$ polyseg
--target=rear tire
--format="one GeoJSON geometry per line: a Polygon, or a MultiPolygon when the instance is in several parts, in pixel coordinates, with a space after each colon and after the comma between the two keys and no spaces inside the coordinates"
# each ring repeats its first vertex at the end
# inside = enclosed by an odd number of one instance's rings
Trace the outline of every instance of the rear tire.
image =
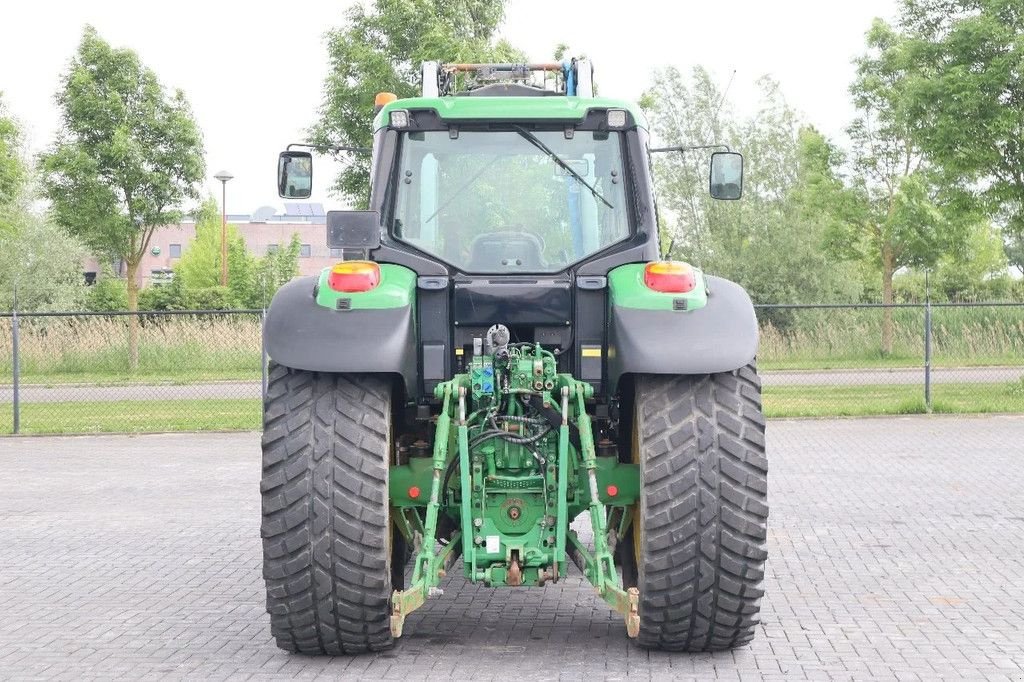
{"type": "Polygon", "coordinates": [[[753,364],[732,372],[699,376],[640,376],[635,380],[633,458],[641,463],[642,481],[639,505],[630,536],[618,545],[625,586],[639,587],[640,644],[646,647],[689,652],[723,650],[742,645],[753,639],[759,619],[760,586],[764,573],[767,508],[767,465],[759,381],[753,364]]]}
{"type": "Polygon", "coordinates": [[[351,654],[388,649],[393,643],[390,628],[390,602],[392,590],[391,535],[388,502],[388,459],[392,438],[391,389],[387,380],[369,375],[316,374],[271,364],[264,408],[262,507],[263,568],[272,633],[280,649],[306,654],[351,654]]]}

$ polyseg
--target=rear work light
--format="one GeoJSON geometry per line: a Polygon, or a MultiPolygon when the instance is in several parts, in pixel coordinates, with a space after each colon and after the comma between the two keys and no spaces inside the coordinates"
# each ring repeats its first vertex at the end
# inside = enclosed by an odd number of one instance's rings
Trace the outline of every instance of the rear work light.
{"type": "Polygon", "coordinates": [[[392,110],[389,115],[389,123],[392,128],[405,128],[409,126],[409,112],[405,110],[392,110]]]}
{"type": "Polygon", "coordinates": [[[692,267],[687,263],[676,261],[658,261],[647,264],[644,271],[644,284],[652,290],[664,293],[688,293],[696,287],[696,276],[692,267]]]}
{"type": "Polygon", "coordinates": [[[627,121],[626,111],[621,109],[609,109],[607,112],[607,123],[610,128],[621,128],[625,126],[627,121]]]}
{"type": "Polygon", "coordinates": [[[370,291],[380,283],[380,269],[378,263],[367,261],[344,261],[338,263],[331,268],[328,278],[328,285],[333,291],[350,293],[370,291]]]}

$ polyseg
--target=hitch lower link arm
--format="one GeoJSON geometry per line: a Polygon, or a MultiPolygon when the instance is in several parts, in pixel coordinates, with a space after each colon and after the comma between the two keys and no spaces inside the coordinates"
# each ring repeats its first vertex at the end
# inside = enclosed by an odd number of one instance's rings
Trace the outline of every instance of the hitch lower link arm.
{"type": "MultiPolygon", "coordinates": [[[[604,504],[600,500],[596,473],[597,462],[591,421],[585,409],[585,391],[590,385],[577,382],[575,388],[575,396],[577,400],[577,425],[580,435],[582,465],[586,471],[589,491],[589,511],[594,537],[594,553],[590,553],[574,532],[569,533],[569,541],[572,546],[570,554],[574,562],[594,586],[601,597],[617,612],[624,616],[628,636],[634,638],[638,636],[640,623],[638,611],[639,595],[638,589],[634,587],[624,590],[619,580],[608,540],[607,517],[604,504]]],[[[569,387],[562,387],[563,405],[568,401],[569,387]]]]}
{"type": "MultiPolygon", "coordinates": [[[[403,591],[394,591],[392,597],[391,632],[393,637],[401,637],[405,618],[408,614],[422,606],[428,597],[442,594],[438,585],[458,555],[457,549],[461,544],[458,531],[453,535],[449,543],[439,552],[435,552],[437,522],[443,494],[441,487],[448,454],[448,447],[451,418],[449,414],[453,382],[448,382],[443,385],[442,409],[438,418],[432,460],[432,473],[430,497],[427,507],[423,535],[416,555],[412,577],[409,588],[403,591]]],[[[460,433],[465,430],[465,387],[459,387],[460,423],[460,433]]]]}

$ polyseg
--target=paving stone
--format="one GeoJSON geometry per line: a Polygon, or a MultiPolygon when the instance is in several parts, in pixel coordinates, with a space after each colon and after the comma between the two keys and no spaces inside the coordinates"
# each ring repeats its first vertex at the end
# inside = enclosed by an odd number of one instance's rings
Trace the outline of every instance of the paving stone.
{"type": "Polygon", "coordinates": [[[456,565],[442,584],[445,592],[408,618],[403,638],[393,651],[356,658],[311,658],[288,655],[273,646],[265,613],[259,533],[259,437],[252,434],[0,438],[0,679],[510,679],[585,680],[922,679],[952,677],[1024,680],[1024,416],[770,421],[767,432],[770,464],[769,556],[760,630],[753,643],[739,651],[696,655],[643,651],[627,640],[623,624],[575,573],[543,589],[493,590],[464,582],[456,565]]]}

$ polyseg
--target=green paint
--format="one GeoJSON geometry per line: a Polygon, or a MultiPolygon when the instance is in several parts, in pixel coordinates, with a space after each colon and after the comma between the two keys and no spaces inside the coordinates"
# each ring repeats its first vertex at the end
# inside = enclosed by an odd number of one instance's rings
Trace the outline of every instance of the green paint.
{"type": "Polygon", "coordinates": [[[440,572],[457,554],[462,556],[465,578],[492,587],[538,584],[567,573],[570,547],[583,559],[585,573],[603,599],[626,618],[627,628],[634,637],[637,620],[637,592],[620,586],[607,531],[628,529],[627,510],[639,498],[640,478],[637,465],[620,463],[615,456],[597,457],[594,437],[585,401],[592,396],[593,387],[566,374],[558,374],[555,356],[538,345],[509,347],[502,353],[473,357],[465,373],[439,385],[434,395],[441,399],[432,458],[416,458],[390,469],[390,500],[395,524],[403,534],[422,536],[409,588],[393,595],[392,631],[397,636],[408,613],[422,605],[440,581],[440,572]],[[595,538],[594,552],[582,550],[569,527],[573,518],[588,511],[595,538]],[[459,529],[448,544],[438,549],[437,538],[438,519],[441,513],[459,529]],[[531,398],[538,399],[562,418],[548,416],[530,404],[531,398]],[[572,445],[571,424],[579,431],[579,447],[572,445]],[[457,476],[452,470],[446,490],[443,482],[449,467],[458,467],[457,476]],[[619,488],[614,498],[607,496],[608,484],[619,488]],[[411,486],[419,487],[420,494],[411,499],[408,493],[411,486]]]}
{"type": "Polygon", "coordinates": [[[316,302],[324,307],[336,310],[340,299],[349,299],[349,310],[395,308],[408,306],[413,304],[416,284],[416,273],[403,266],[386,263],[379,264],[381,277],[378,287],[366,292],[337,292],[331,289],[328,283],[330,268],[324,268],[320,274],[316,290],[316,302]]]}
{"type": "Polygon", "coordinates": [[[395,591],[392,596],[391,628],[393,636],[397,637],[401,635],[405,617],[410,612],[420,607],[431,594],[431,590],[439,585],[442,571],[455,548],[457,538],[439,552],[435,553],[436,531],[442,496],[440,488],[447,455],[447,438],[450,421],[452,387],[450,381],[442,390],[442,411],[437,424],[437,436],[431,460],[431,476],[429,488],[429,493],[422,536],[425,540],[415,558],[413,572],[409,588],[403,591],[395,591]]]}
{"type": "Polygon", "coordinates": [[[684,294],[676,293],[664,293],[651,290],[645,285],[643,280],[646,263],[634,263],[617,267],[610,271],[608,276],[611,305],[632,308],[673,311],[682,313],[703,308],[707,303],[707,287],[705,278],[701,270],[694,268],[696,286],[692,291],[684,294]],[[683,298],[686,302],[686,311],[675,311],[675,302],[683,298]]]}
{"type": "Polygon", "coordinates": [[[553,97],[463,97],[411,98],[403,99],[387,104],[374,118],[374,131],[384,127],[388,124],[390,110],[435,110],[443,120],[461,121],[474,120],[531,121],[535,120],[582,121],[591,109],[624,109],[630,112],[639,127],[647,129],[648,125],[644,114],[636,104],[623,100],[599,97],[589,98],[551,96],[553,97]]]}
{"type": "MultiPolygon", "coordinates": [[[[428,501],[432,472],[431,459],[424,457],[410,459],[407,464],[391,466],[389,485],[391,506],[397,508],[424,508],[428,501]],[[419,488],[420,496],[414,500],[408,496],[409,489],[414,486],[419,488]]],[[[638,465],[620,462],[616,457],[596,457],[596,470],[600,500],[604,505],[627,506],[635,504],[639,495],[640,482],[638,465]],[[610,484],[617,487],[617,495],[613,498],[608,496],[607,489],[610,484]]],[[[571,519],[589,507],[590,499],[586,470],[579,469],[576,473],[576,479],[567,483],[574,487],[575,493],[569,496],[568,514],[571,519]]],[[[459,513],[458,504],[444,508],[446,512],[456,517],[459,513]]]]}

